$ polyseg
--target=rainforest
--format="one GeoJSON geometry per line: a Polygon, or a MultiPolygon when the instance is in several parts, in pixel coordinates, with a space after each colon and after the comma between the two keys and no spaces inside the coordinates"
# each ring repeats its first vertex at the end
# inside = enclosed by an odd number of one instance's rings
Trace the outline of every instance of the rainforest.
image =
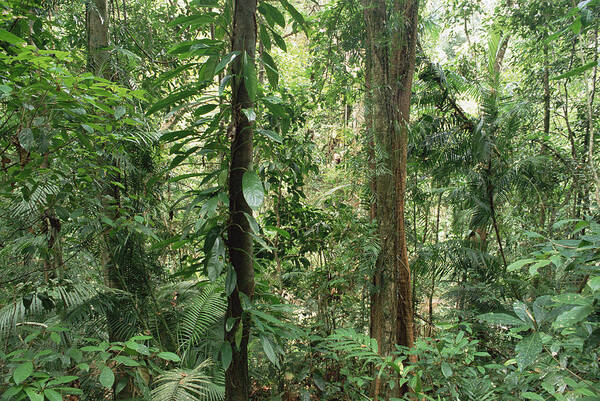
{"type": "Polygon", "coordinates": [[[48,0],[0,0],[0,401],[521,401],[600,401],[600,155],[599,0],[48,0]]]}

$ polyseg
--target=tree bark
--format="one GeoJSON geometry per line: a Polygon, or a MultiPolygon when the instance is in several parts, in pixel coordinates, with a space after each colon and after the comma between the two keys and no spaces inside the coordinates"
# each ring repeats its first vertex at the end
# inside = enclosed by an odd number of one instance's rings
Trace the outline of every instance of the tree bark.
{"type": "Polygon", "coordinates": [[[96,75],[107,79],[111,79],[109,64],[108,40],[109,36],[109,30],[108,7],[106,0],[90,0],[86,6],[86,19],[88,56],[88,69],[96,75]]]}
{"type": "Polygon", "coordinates": [[[232,348],[232,361],[225,375],[226,392],[225,397],[227,401],[249,401],[250,383],[248,373],[248,344],[250,332],[250,317],[243,311],[242,298],[246,297],[251,301],[254,291],[253,242],[248,221],[245,215],[253,213],[243,195],[242,180],[244,173],[252,169],[253,145],[253,126],[242,110],[254,107],[254,100],[251,96],[252,91],[244,78],[244,63],[254,63],[256,44],[256,0],[237,0],[234,7],[232,49],[241,53],[232,64],[233,85],[232,110],[233,140],[231,146],[231,156],[229,176],[229,209],[230,217],[227,243],[229,258],[237,277],[237,286],[228,297],[226,320],[234,319],[234,323],[229,331],[225,327],[225,338],[232,348]]]}
{"type": "MultiPolygon", "coordinates": [[[[385,171],[375,170],[375,197],[378,232],[381,248],[375,269],[373,280],[374,288],[371,297],[371,334],[383,340],[387,337],[385,331],[390,331],[389,343],[380,344],[380,349],[384,354],[391,349],[393,342],[411,348],[414,342],[411,275],[408,259],[404,218],[407,168],[407,145],[412,81],[414,72],[417,28],[418,0],[395,1],[393,6],[388,5],[385,0],[364,1],[364,14],[366,26],[367,50],[370,54],[370,96],[372,103],[374,142],[375,149],[384,153],[382,163],[385,171]],[[388,328],[384,326],[386,322],[392,323],[388,328]]],[[[374,390],[374,398],[379,397],[380,389],[376,383],[374,390]]],[[[402,394],[408,389],[402,388],[402,394]]]]}

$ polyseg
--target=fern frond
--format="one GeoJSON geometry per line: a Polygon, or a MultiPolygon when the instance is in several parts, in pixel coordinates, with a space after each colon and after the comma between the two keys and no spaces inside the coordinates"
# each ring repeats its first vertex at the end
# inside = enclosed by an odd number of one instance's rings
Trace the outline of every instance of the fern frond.
{"type": "Polygon", "coordinates": [[[212,377],[206,374],[205,369],[212,363],[208,360],[200,364],[196,369],[190,370],[179,369],[168,371],[159,376],[156,381],[156,386],[151,393],[152,401],[219,401],[224,399],[225,393],[222,376],[212,377]]]}
{"type": "Polygon", "coordinates": [[[183,359],[185,359],[191,348],[199,343],[201,339],[206,338],[206,331],[212,326],[224,317],[226,306],[224,299],[221,294],[221,288],[213,284],[207,284],[196,297],[187,302],[190,304],[185,309],[178,328],[178,336],[183,359]]]}

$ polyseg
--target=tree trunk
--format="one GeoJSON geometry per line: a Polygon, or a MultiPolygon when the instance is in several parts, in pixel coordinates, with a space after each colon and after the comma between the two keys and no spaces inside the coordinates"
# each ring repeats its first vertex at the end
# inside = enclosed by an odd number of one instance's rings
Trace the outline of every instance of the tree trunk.
{"type": "MultiPolygon", "coordinates": [[[[255,17],[257,4],[256,0],[235,0],[232,45],[232,51],[239,51],[240,55],[232,65],[233,84],[232,107],[233,140],[231,146],[231,156],[229,176],[229,210],[230,216],[227,245],[230,260],[237,277],[237,286],[228,298],[226,321],[234,318],[234,323],[229,331],[225,327],[225,338],[232,348],[232,361],[225,375],[226,401],[249,401],[250,383],[248,373],[248,344],[250,332],[250,317],[243,313],[242,296],[252,300],[254,288],[253,245],[249,224],[245,215],[253,213],[243,195],[242,180],[244,173],[252,169],[253,145],[253,126],[242,110],[255,107],[251,95],[253,91],[244,78],[244,63],[250,63],[254,66],[256,42],[256,22],[255,17]]],[[[254,73],[255,69],[249,68],[254,73]]]]}
{"type": "MultiPolygon", "coordinates": [[[[110,55],[108,50],[109,30],[109,20],[107,0],[92,0],[86,4],[86,20],[88,55],[88,69],[96,75],[109,80],[114,79],[110,62],[110,55]]],[[[122,290],[127,290],[124,278],[115,260],[115,255],[110,253],[115,249],[114,245],[117,238],[109,233],[103,235],[105,244],[102,253],[101,261],[104,271],[107,286],[122,290]]],[[[109,183],[104,194],[103,199],[108,197],[112,198],[112,203],[103,200],[104,211],[113,221],[119,216],[120,200],[120,189],[115,185],[109,183]]],[[[115,380],[113,398],[118,399],[129,399],[134,397],[134,387],[126,374],[118,373],[115,380]],[[116,395],[116,388],[123,379],[128,381],[125,387],[116,395]]],[[[122,315],[123,311],[116,309],[107,313],[107,321],[109,341],[123,341],[127,340],[117,330],[123,319],[122,315]]],[[[109,177],[108,181],[121,181],[120,175],[116,177],[109,177]]]]}
{"type": "Polygon", "coordinates": [[[90,0],[86,6],[86,17],[88,56],[88,69],[96,75],[107,79],[111,79],[109,57],[109,53],[107,49],[108,45],[109,30],[108,7],[106,0],[90,0]]]}
{"type": "MultiPolygon", "coordinates": [[[[417,28],[418,0],[395,1],[393,6],[387,5],[385,0],[365,1],[365,19],[367,30],[367,45],[371,55],[371,97],[373,105],[373,125],[375,146],[385,153],[383,162],[386,172],[376,172],[375,199],[377,204],[376,212],[381,249],[374,275],[375,286],[372,298],[371,328],[373,333],[386,329],[381,322],[391,322],[391,342],[411,348],[414,340],[411,275],[408,259],[404,218],[407,168],[407,145],[412,81],[414,72],[417,28]],[[383,310],[383,305],[390,305],[392,310],[383,310]],[[394,303],[384,302],[384,299],[395,299],[394,303]]],[[[392,348],[390,344],[383,344],[384,352],[392,348]]]]}

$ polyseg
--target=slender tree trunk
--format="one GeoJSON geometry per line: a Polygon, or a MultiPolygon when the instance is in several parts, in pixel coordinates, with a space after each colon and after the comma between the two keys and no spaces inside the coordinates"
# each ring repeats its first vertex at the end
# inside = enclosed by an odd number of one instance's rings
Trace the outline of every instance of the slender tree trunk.
{"type": "Polygon", "coordinates": [[[109,29],[108,7],[107,0],[91,0],[87,2],[86,9],[88,57],[88,68],[95,74],[104,78],[111,79],[108,47],[109,29]]]}
{"type": "MultiPolygon", "coordinates": [[[[237,277],[237,286],[228,298],[226,321],[234,318],[234,323],[229,331],[225,327],[225,338],[232,348],[232,361],[225,375],[226,401],[249,401],[250,382],[248,374],[248,344],[250,332],[250,317],[243,311],[242,298],[246,297],[251,301],[254,291],[253,243],[248,222],[245,214],[253,213],[243,195],[242,180],[244,173],[252,169],[253,145],[253,127],[243,111],[254,107],[253,90],[244,79],[244,64],[254,66],[254,61],[256,46],[256,0],[235,0],[233,23],[232,50],[240,52],[240,55],[232,65],[233,84],[232,107],[233,140],[231,146],[231,156],[229,176],[229,208],[230,216],[227,245],[230,260],[237,277]]],[[[249,69],[255,73],[254,69],[249,69]]]]}
{"type": "Polygon", "coordinates": [[[544,46],[544,132],[547,137],[550,132],[550,120],[551,112],[550,107],[551,95],[549,81],[549,77],[548,46],[546,43],[544,46]]]}
{"type": "MultiPolygon", "coordinates": [[[[88,55],[88,69],[97,75],[109,80],[115,79],[111,65],[110,54],[108,50],[109,40],[109,20],[107,0],[90,0],[86,6],[86,20],[88,55]]],[[[111,249],[114,253],[114,243],[116,239],[110,233],[103,236],[105,244],[102,253],[101,262],[104,269],[106,282],[109,287],[122,290],[126,290],[125,282],[114,256],[110,254],[111,249]]],[[[113,220],[118,219],[120,204],[120,189],[115,185],[110,183],[103,198],[112,197],[112,202],[103,201],[104,212],[113,220]]],[[[107,321],[109,341],[122,341],[126,340],[117,330],[123,318],[121,311],[115,310],[107,313],[107,321]]],[[[121,380],[128,380],[128,375],[116,374],[114,399],[131,399],[134,395],[134,389],[132,383],[128,382],[124,388],[116,395],[116,388],[121,380]]],[[[122,177],[118,176],[106,181],[120,181],[122,177]]]]}

